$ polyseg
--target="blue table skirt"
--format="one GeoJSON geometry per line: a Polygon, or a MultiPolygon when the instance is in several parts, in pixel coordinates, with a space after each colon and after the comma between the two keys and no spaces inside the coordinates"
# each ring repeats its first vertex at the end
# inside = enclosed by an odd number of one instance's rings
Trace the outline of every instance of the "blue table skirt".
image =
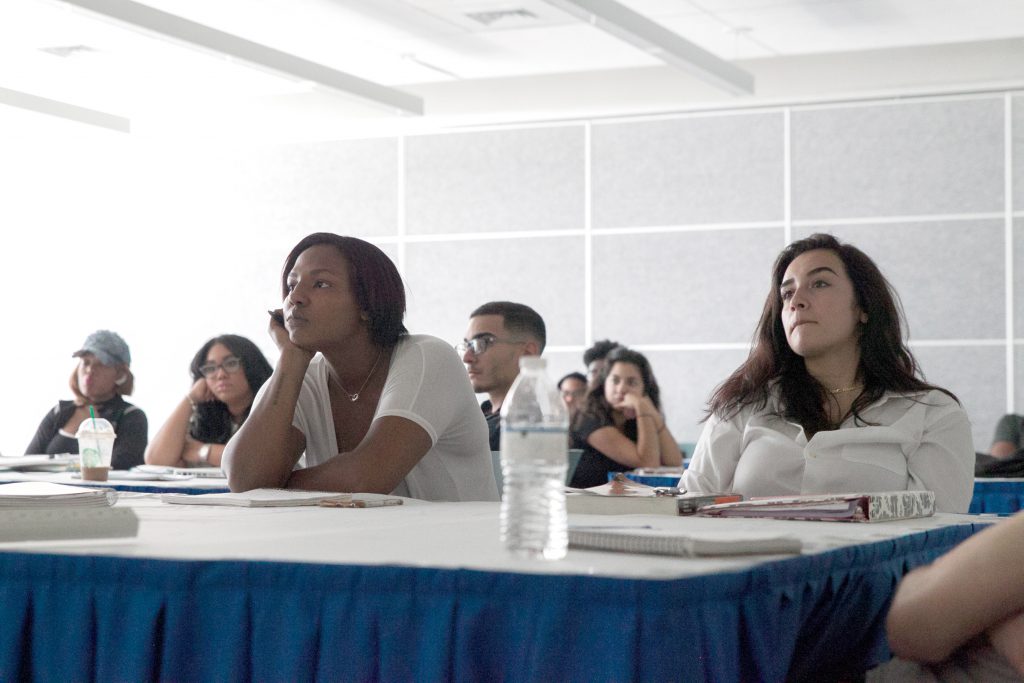
{"type": "Polygon", "coordinates": [[[882,627],[893,589],[903,573],[942,554],[981,527],[967,524],[914,534],[904,538],[778,561],[740,572],[662,581],[382,566],[351,566],[231,561],[176,561],[0,552],[0,680],[91,681],[224,681],[389,680],[750,681],[815,680],[837,672],[862,670],[890,658],[882,627]]]}
{"type": "Polygon", "coordinates": [[[1024,481],[987,481],[983,479],[975,479],[974,492],[969,512],[974,513],[992,513],[1004,515],[1016,513],[1024,507],[1024,481]]]}

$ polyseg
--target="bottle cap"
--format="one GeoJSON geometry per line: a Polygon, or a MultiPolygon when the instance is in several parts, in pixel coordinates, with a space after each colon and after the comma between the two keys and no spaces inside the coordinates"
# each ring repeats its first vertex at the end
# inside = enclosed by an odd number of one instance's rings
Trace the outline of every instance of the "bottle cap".
{"type": "Polygon", "coordinates": [[[546,369],[546,359],[539,356],[522,356],[519,360],[519,366],[521,370],[532,369],[546,369]]]}

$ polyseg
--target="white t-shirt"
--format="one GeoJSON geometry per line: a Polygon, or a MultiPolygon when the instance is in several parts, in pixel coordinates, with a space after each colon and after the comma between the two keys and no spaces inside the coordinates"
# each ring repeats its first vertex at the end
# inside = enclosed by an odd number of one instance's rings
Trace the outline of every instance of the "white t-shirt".
{"type": "Polygon", "coordinates": [[[850,416],[835,430],[817,432],[808,442],[802,427],[779,416],[781,412],[777,390],[771,392],[766,406],[760,411],[748,406],[726,422],[712,415],[705,426],[689,466],[680,481],[680,487],[701,492],[735,491],[748,497],[799,494],[909,490],[934,490],[937,511],[967,513],[972,496],[975,457],[968,416],[959,404],[943,392],[933,391],[910,394],[887,393],[861,413],[862,421],[857,425],[850,416]]]}
{"type": "MultiPolygon", "coordinates": [[[[394,495],[438,501],[498,500],[497,486],[490,454],[487,428],[464,367],[451,346],[434,337],[423,335],[408,335],[399,341],[392,355],[388,373],[374,417],[397,416],[410,420],[424,429],[430,437],[432,446],[394,491],[394,495]]],[[[339,452],[330,405],[326,359],[317,353],[307,369],[293,418],[293,425],[305,435],[307,448],[299,466],[315,466],[337,456],[339,452]]]]}

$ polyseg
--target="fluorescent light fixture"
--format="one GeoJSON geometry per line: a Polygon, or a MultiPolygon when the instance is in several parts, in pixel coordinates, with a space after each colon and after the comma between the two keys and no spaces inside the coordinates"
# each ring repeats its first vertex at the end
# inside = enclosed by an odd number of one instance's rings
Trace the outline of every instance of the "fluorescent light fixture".
{"type": "Polygon", "coordinates": [[[27,110],[113,130],[126,133],[130,132],[130,120],[127,118],[19,91],[0,87],[0,104],[7,105],[27,110]]]}
{"type": "Polygon", "coordinates": [[[419,97],[289,54],[130,0],[63,0],[69,4],[156,34],[240,60],[249,64],[291,77],[299,81],[308,81],[401,113],[416,115],[423,115],[423,102],[419,97]]]}
{"type": "Polygon", "coordinates": [[[687,71],[709,83],[736,95],[754,94],[754,79],[753,75],[712,54],[653,21],[613,0],[544,0],[545,2],[589,23],[602,30],[641,49],[671,65],[687,71]]]}

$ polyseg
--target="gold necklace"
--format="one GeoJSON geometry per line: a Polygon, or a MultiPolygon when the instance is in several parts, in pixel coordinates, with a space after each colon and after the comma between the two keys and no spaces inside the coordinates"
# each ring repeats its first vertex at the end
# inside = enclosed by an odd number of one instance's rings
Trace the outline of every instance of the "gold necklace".
{"type": "Polygon", "coordinates": [[[366,386],[370,378],[373,374],[378,364],[382,354],[383,349],[381,349],[369,373],[360,388],[353,394],[348,392],[341,383],[339,379],[329,373],[329,377],[337,384],[344,394],[348,397],[351,402],[356,402],[359,398],[361,393],[366,386]]]}
{"type": "Polygon", "coordinates": [[[856,390],[862,388],[862,384],[856,384],[846,387],[829,389],[830,393],[834,395],[845,393],[856,390]]]}

